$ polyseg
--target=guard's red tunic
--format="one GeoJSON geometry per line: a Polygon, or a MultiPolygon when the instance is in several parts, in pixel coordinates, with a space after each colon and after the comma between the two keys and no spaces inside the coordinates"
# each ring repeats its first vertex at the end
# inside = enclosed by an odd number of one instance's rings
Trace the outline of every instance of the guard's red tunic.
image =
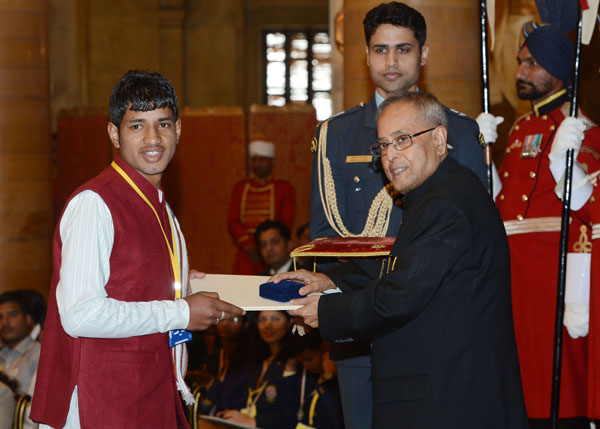
{"type": "Polygon", "coordinates": [[[275,220],[283,222],[291,231],[293,225],[295,209],[294,190],[291,184],[285,181],[269,179],[265,181],[260,181],[254,178],[236,183],[232,195],[230,203],[228,221],[229,230],[238,249],[236,256],[233,270],[234,274],[257,274],[264,270],[263,264],[253,264],[246,255],[245,250],[255,245],[254,234],[257,226],[265,220],[275,220]]]}
{"type": "MultiPolygon", "coordinates": [[[[550,418],[550,412],[553,351],[560,230],[561,202],[554,192],[556,183],[549,169],[550,162],[548,157],[557,128],[568,113],[569,103],[565,103],[567,96],[564,92],[557,97],[552,97],[534,106],[534,112],[524,116],[517,121],[511,130],[504,160],[499,169],[503,187],[496,201],[503,219],[511,222],[516,229],[526,225],[525,230],[511,235],[508,225],[511,266],[513,311],[524,393],[529,418],[550,418]],[[537,146],[538,154],[533,157],[522,157],[523,152],[535,152],[537,146]],[[532,220],[542,218],[544,225],[528,225],[532,220]]],[[[564,418],[586,415],[587,338],[572,339],[563,328],[563,357],[559,417],[564,418]]],[[[571,216],[568,252],[582,252],[588,247],[590,238],[590,207],[589,202],[571,216]]],[[[598,159],[593,157],[600,151],[600,130],[596,127],[587,131],[577,160],[589,168],[598,165],[598,159]]]]}
{"type": "MultiPolygon", "coordinates": [[[[77,384],[80,422],[82,428],[101,427],[131,427],[188,428],[176,385],[174,364],[167,334],[162,333],[118,339],[72,338],[62,328],[56,302],[56,289],[60,274],[62,246],[59,229],[60,221],[55,230],[53,246],[53,273],[43,342],[31,412],[31,419],[59,428],[64,426],[73,389],[77,384]]],[[[110,279],[105,287],[108,297],[123,301],[170,300],[174,298],[173,277],[170,256],[160,228],[153,212],[132,188],[112,167],[108,168],[78,189],[73,196],[87,189],[98,193],[110,210],[114,227],[114,242],[110,258],[110,279]]],[[[171,237],[165,202],[159,202],[156,188],[118,157],[115,161],[132,179],[153,205],[161,218],[167,237],[171,237]]]]}
{"type": "Polygon", "coordinates": [[[588,355],[588,417],[595,419],[600,419],[600,185],[595,187],[593,195],[591,199],[591,214],[593,226],[592,237],[591,285],[590,296],[590,311],[588,355]]]}

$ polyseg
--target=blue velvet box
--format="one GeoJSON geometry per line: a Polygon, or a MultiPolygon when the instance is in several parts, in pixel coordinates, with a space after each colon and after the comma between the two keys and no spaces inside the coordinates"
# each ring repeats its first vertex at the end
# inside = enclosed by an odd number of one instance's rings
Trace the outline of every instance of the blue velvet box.
{"type": "Polygon", "coordinates": [[[259,288],[259,296],[268,299],[280,302],[287,302],[293,299],[302,298],[298,291],[305,284],[289,280],[283,280],[276,284],[272,282],[262,283],[259,288]]]}

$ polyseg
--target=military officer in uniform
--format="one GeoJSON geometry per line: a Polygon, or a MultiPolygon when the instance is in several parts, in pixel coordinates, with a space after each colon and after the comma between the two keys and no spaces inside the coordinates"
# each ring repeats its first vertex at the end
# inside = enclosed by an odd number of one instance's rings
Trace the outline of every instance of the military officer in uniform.
{"type": "MultiPolygon", "coordinates": [[[[527,411],[533,428],[549,427],[555,311],[556,304],[560,223],[566,150],[573,147],[577,161],[574,166],[567,267],[562,372],[559,417],[570,428],[589,428],[586,413],[586,373],[591,237],[590,213],[592,188],[587,175],[600,167],[600,129],[580,110],[575,118],[569,117],[568,86],[572,76],[574,52],[572,42],[560,28],[529,23],[524,26],[522,40],[517,59],[519,65],[516,72],[518,97],[531,101],[532,111],[516,121],[511,130],[504,159],[499,170],[502,186],[496,201],[505,223],[511,254],[513,314],[527,411]]],[[[490,115],[480,125],[483,134],[495,132],[496,118],[490,115]]]]}
{"type": "MultiPolygon", "coordinates": [[[[421,67],[427,64],[430,49],[426,44],[426,23],[421,13],[402,2],[383,3],[369,11],[363,21],[366,41],[367,61],[376,90],[370,102],[355,107],[324,122],[318,127],[313,145],[310,230],[311,238],[360,235],[365,236],[395,236],[400,224],[402,210],[394,204],[390,195],[393,191],[381,170],[380,161],[372,157],[369,149],[377,140],[375,112],[380,103],[391,94],[416,90],[421,67]]],[[[332,347],[331,357],[338,362],[339,380],[346,428],[370,428],[372,395],[371,386],[370,347],[367,341],[332,347]]],[[[445,107],[449,121],[448,136],[449,154],[462,164],[469,167],[486,183],[486,173],[483,152],[479,142],[479,130],[474,120],[445,107]]]]}

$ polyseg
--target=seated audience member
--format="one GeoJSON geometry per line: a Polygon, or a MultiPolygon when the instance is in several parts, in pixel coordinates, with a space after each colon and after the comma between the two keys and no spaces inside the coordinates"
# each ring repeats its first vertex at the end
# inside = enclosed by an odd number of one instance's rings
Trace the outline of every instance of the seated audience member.
{"type": "Polygon", "coordinates": [[[32,339],[30,335],[35,325],[32,315],[27,295],[21,291],[9,291],[0,295],[0,337],[4,345],[0,351],[0,364],[2,371],[7,377],[16,382],[16,394],[31,394],[28,390],[32,378],[37,371],[40,354],[40,343],[32,339]]]}
{"type": "Polygon", "coordinates": [[[255,240],[261,256],[267,268],[259,275],[272,275],[293,270],[293,262],[289,255],[292,249],[291,236],[290,231],[284,223],[278,221],[268,220],[258,225],[255,232],[255,240]]]}
{"type": "Polygon", "coordinates": [[[302,412],[298,414],[299,429],[313,428],[320,429],[343,429],[344,425],[337,377],[330,370],[326,371],[324,367],[327,351],[326,343],[322,341],[318,330],[313,329],[306,336],[302,337],[303,349],[298,358],[305,370],[315,377],[311,378],[301,377],[300,392],[305,392],[303,401],[302,412]],[[308,381],[302,386],[303,380],[308,381]],[[307,383],[311,380],[312,384],[307,383]]]}
{"type": "MultiPolygon", "coordinates": [[[[35,379],[39,361],[41,344],[33,338],[39,336],[45,313],[45,303],[42,296],[38,292],[30,290],[18,290],[3,293],[0,297],[0,337],[4,345],[0,351],[0,366],[4,377],[11,382],[7,384],[13,389],[9,392],[3,385],[0,390],[2,413],[15,408],[14,394],[32,396],[35,384],[35,379]],[[37,335],[32,331],[37,330],[37,335]]],[[[25,412],[24,427],[30,429],[38,426],[28,418],[29,414],[29,409],[25,412]]]]}
{"type": "Polygon", "coordinates": [[[192,340],[187,343],[188,355],[188,366],[186,376],[186,381],[191,388],[195,381],[196,376],[198,376],[204,362],[209,354],[207,348],[205,340],[206,336],[214,337],[214,333],[209,327],[209,330],[200,332],[192,332],[192,340]]]}
{"type": "MultiPolygon", "coordinates": [[[[213,377],[205,395],[207,402],[210,406],[210,413],[227,409],[242,409],[246,404],[247,389],[248,383],[247,341],[248,328],[245,317],[236,317],[230,320],[223,320],[216,325],[217,339],[217,346],[214,353],[207,357],[203,366],[203,371],[213,377]]],[[[206,404],[202,404],[206,409],[206,404]]]]}
{"type": "Polygon", "coordinates": [[[246,394],[245,408],[238,410],[230,409],[220,413],[220,416],[235,423],[266,429],[292,429],[296,427],[300,398],[297,388],[297,363],[295,357],[299,353],[298,337],[291,334],[292,320],[286,312],[276,311],[261,311],[258,315],[257,324],[258,336],[255,329],[251,336],[249,346],[249,355],[251,359],[251,363],[246,394]]]}
{"type": "Polygon", "coordinates": [[[42,332],[46,315],[47,306],[46,301],[41,293],[32,289],[20,290],[29,304],[30,313],[34,323],[35,324],[30,334],[31,337],[35,340],[41,341],[42,332]]]}

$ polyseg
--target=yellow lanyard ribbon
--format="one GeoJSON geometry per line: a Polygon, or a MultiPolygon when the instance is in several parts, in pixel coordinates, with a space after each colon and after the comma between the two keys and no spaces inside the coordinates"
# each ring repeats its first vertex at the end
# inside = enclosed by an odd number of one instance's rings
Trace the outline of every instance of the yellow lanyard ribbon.
{"type": "MultiPolygon", "coordinates": [[[[111,165],[125,180],[147,204],[151,208],[155,215],[164,237],[170,256],[174,277],[175,298],[177,299],[181,298],[181,287],[179,263],[179,257],[178,253],[173,251],[169,242],[160,218],[154,207],[139,188],[127,174],[114,160],[111,165]]],[[[171,229],[172,241],[174,246],[176,245],[175,230],[175,226],[170,211],[166,209],[171,229]]]]}
{"type": "Polygon", "coordinates": [[[317,391],[312,398],[309,410],[309,425],[312,426],[314,425],[315,410],[320,395],[319,395],[318,391],[317,391]]]}

